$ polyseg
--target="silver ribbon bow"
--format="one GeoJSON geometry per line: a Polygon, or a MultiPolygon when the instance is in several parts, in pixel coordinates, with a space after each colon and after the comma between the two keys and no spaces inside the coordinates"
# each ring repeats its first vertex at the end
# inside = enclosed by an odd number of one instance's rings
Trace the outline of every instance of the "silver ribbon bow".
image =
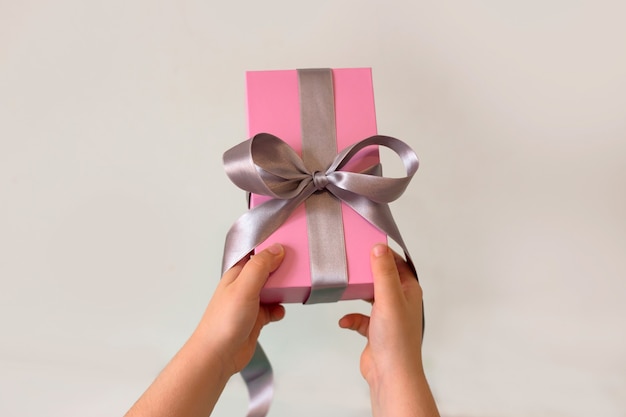
{"type": "MultiPolygon", "coordinates": [[[[326,192],[343,202],[401,246],[411,269],[415,272],[413,263],[387,203],[395,200],[403,193],[419,166],[417,155],[406,143],[392,137],[378,135],[364,139],[341,151],[325,170],[310,170],[294,150],[286,143],[277,137],[267,133],[260,133],[225,152],[223,159],[226,172],[233,183],[247,192],[272,197],[268,201],[248,211],[235,222],[227,233],[222,264],[223,273],[246,256],[284,223],[293,211],[315,193],[326,192]],[[364,172],[341,171],[343,167],[363,148],[377,145],[392,149],[400,158],[406,171],[406,176],[398,178],[382,177],[375,167],[364,172]]],[[[258,343],[256,351],[248,366],[241,373],[248,387],[250,398],[248,417],[262,417],[266,415],[272,398],[272,372],[267,357],[258,343]]]]}
{"type": "Polygon", "coordinates": [[[396,138],[378,135],[364,139],[341,151],[326,170],[311,172],[304,164],[296,152],[286,143],[277,137],[267,133],[261,133],[224,152],[223,161],[227,175],[235,185],[248,192],[267,196],[273,198],[248,211],[235,222],[227,233],[222,268],[223,273],[233,266],[282,225],[296,208],[315,192],[322,190],[328,192],[349,206],[369,222],[397,242],[407,254],[406,247],[387,203],[395,200],[403,193],[419,166],[417,155],[408,145],[396,138]],[[358,173],[341,170],[357,152],[368,146],[374,145],[386,147],[397,153],[404,165],[407,176],[398,178],[387,178],[366,172],[358,173]]]}

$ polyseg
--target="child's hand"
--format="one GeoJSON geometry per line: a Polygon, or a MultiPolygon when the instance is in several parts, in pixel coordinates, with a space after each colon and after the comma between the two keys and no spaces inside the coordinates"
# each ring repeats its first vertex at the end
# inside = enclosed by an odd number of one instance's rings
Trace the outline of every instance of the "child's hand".
{"type": "Polygon", "coordinates": [[[260,305],[260,292],[268,277],[280,264],[284,257],[284,250],[282,246],[276,244],[238,264],[226,272],[222,278],[192,338],[202,339],[204,344],[209,346],[209,350],[219,356],[227,373],[233,375],[245,367],[252,357],[262,327],[273,321],[277,321],[283,318],[285,313],[284,307],[278,304],[260,305]]]}
{"type": "Polygon", "coordinates": [[[402,258],[384,245],[375,245],[371,253],[371,263],[374,280],[374,299],[370,317],[360,314],[348,314],[340,320],[339,325],[343,328],[355,330],[369,340],[361,356],[360,368],[362,374],[370,386],[373,416],[439,416],[424,375],[421,356],[422,326],[422,290],[416,278],[402,258]]]}
{"type": "Polygon", "coordinates": [[[396,254],[384,245],[376,245],[371,252],[371,262],[374,281],[375,300],[372,304],[371,317],[360,314],[348,314],[339,321],[341,327],[355,330],[369,339],[361,359],[361,373],[370,385],[387,378],[387,373],[402,369],[410,369],[416,372],[421,372],[422,302],[422,294],[420,285],[404,261],[396,254]]]}
{"type": "Polygon", "coordinates": [[[210,415],[217,400],[230,377],[245,367],[251,359],[262,327],[270,322],[283,319],[285,311],[281,305],[260,305],[260,292],[270,273],[278,267],[284,256],[284,249],[279,245],[274,245],[269,248],[236,265],[224,274],[195,332],[152,384],[127,413],[125,417],[170,417],[174,416],[199,417],[210,415]]]}

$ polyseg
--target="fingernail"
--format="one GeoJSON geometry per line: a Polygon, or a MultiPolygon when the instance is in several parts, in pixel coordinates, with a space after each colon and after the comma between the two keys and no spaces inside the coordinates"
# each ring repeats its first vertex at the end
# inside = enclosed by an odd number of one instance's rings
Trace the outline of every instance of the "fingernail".
{"type": "Polygon", "coordinates": [[[372,251],[375,257],[380,257],[386,254],[388,249],[387,250],[387,246],[383,244],[378,244],[374,246],[372,251]]]}
{"type": "Polygon", "coordinates": [[[282,245],[279,244],[279,243],[275,243],[270,246],[267,249],[270,253],[274,255],[278,255],[282,253],[283,249],[282,245]]]}

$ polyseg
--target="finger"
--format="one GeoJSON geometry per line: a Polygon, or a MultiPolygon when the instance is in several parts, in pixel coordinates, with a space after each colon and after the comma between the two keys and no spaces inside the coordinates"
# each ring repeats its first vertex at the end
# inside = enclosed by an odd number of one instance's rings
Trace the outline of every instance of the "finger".
{"type": "Polygon", "coordinates": [[[250,332],[250,338],[256,340],[259,336],[262,328],[269,324],[269,323],[279,321],[283,319],[285,315],[285,310],[283,306],[279,304],[269,304],[265,305],[261,305],[254,324],[250,332]]]}
{"type": "Polygon", "coordinates": [[[249,340],[257,340],[260,334],[262,329],[269,323],[281,320],[285,315],[285,310],[283,306],[279,304],[270,304],[268,305],[261,305],[257,317],[253,326],[249,334],[249,340]]]}
{"type": "Polygon", "coordinates": [[[357,332],[363,336],[368,338],[368,334],[370,318],[365,315],[356,313],[346,315],[340,319],[339,324],[340,328],[349,329],[357,332]]]}
{"type": "Polygon", "coordinates": [[[279,244],[274,244],[264,250],[252,256],[246,263],[235,281],[236,285],[241,288],[242,293],[246,296],[257,297],[271,272],[278,268],[284,257],[284,248],[279,244]]]}
{"type": "Polygon", "coordinates": [[[279,304],[269,304],[271,305],[266,305],[261,308],[263,308],[267,309],[270,322],[272,322],[279,321],[283,319],[285,315],[285,307],[279,304]]]}
{"type": "Polygon", "coordinates": [[[370,258],[371,262],[372,272],[374,280],[374,299],[378,302],[395,304],[401,302],[403,297],[402,288],[400,282],[400,278],[394,257],[393,251],[386,245],[382,244],[377,244],[372,249],[370,258]]]}
{"type": "Polygon", "coordinates": [[[403,257],[396,252],[390,249],[393,254],[396,265],[401,281],[410,278],[413,280],[417,280],[413,271],[412,271],[404,257],[403,257]]]}
{"type": "Polygon", "coordinates": [[[392,250],[392,251],[400,279],[401,286],[407,296],[411,298],[410,302],[415,298],[421,298],[421,287],[419,283],[413,270],[409,266],[406,260],[399,254],[392,250]]]}

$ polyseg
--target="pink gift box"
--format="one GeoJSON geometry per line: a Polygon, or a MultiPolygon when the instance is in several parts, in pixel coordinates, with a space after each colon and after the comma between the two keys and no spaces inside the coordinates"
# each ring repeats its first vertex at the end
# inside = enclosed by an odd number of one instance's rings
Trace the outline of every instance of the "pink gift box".
{"type": "MultiPolygon", "coordinates": [[[[248,137],[265,132],[278,136],[292,147],[300,155],[302,147],[301,140],[300,105],[298,75],[296,69],[275,71],[252,71],[246,73],[247,93],[248,137]]],[[[261,250],[275,242],[279,242],[285,247],[286,256],[282,264],[269,278],[261,294],[262,302],[283,302],[288,303],[303,302],[308,298],[311,288],[306,211],[303,203],[279,229],[256,249],[261,250]]],[[[332,69],[335,105],[337,151],[377,133],[371,71],[370,68],[332,69]]],[[[372,275],[370,268],[369,254],[373,245],[387,240],[386,235],[377,229],[342,202],[342,210],[347,260],[348,285],[341,299],[373,299],[372,275]]],[[[361,151],[344,169],[352,171],[360,171],[379,162],[378,149],[371,147],[361,151]]],[[[252,208],[269,199],[252,193],[250,203],[252,208]]]]}

